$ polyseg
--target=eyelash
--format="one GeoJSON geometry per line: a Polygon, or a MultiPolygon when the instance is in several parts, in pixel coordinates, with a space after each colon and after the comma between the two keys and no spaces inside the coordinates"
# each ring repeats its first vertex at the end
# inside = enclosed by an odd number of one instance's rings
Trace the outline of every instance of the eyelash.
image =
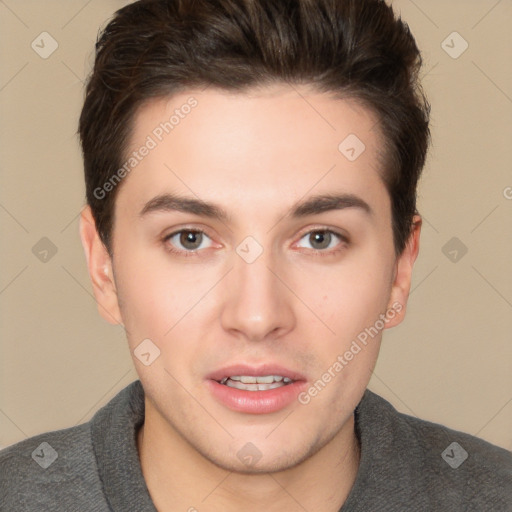
{"type": "MultiPolygon", "coordinates": [[[[176,235],[182,233],[196,233],[203,234],[210,238],[205,231],[198,229],[191,229],[184,228],[173,232],[165,236],[162,241],[165,246],[167,251],[180,256],[189,257],[199,256],[199,253],[203,250],[192,250],[194,251],[181,250],[174,248],[169,242],[170,239],[176,235]]],[[[341,244],[349,245],[350,241],[347,236],[328,228],[314,228],[302,234],[298,240],[302,240],[305,236],[318,232],[325,233],[330,233],[339,239],[341,244]]],[[[314,252],[311,255],[323,257],[337,255],[344,247],[339,247],[341,248],[326,250],[322,250],[308,249],[314,252]]]]}

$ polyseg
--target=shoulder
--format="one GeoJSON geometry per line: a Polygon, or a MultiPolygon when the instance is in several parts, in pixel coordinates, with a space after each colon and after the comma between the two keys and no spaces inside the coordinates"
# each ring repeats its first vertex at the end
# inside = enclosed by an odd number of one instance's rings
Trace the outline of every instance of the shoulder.
{"type": "Polygon", "coordinates": [[[111,495],[115,495],[123,485],[133,490],[133,468],[138,462],[133,432],[137,422],[142,422],[144,418],[144,393],[140,381],[135,381],[123,389],[105,405],[96,412],[90,421],[76,426],[37,435],[6,448],[0,452],[0,510],[14,510],[18,512],[86,510],[92,512],[110,512],[104,480],[105,475],[115,474],[114,488],[110,488],[111,495]],[[132,476],[132,481],[127,483],[125,476],[132,476]]]}
{"type": "Polygon", "coordinates": [[[443,425],[419,419],[396,411],[392,405],[374,393],[367,391],[364,396],[366,415],[374,418],[375,429],[382,428],[383,451],[378,451],[382,456],[394,461],[397,472],[403,473],[400,479],[414,487],[414,493],[423,496],[423,500],[431,506],[441,506],[448,510],[488,510],[503,511],[512,509],[512,454],[506,450],[469,434],[449,428],[443,425]]]}
{"type": "Polygon", "coordinates": [[[19,442],[0,451],[0,496],[1,510],[33,511],[48,510],[93,510],[98,511],[109,510],[102,507],[103,499],[91,438],[89,422],[75,427],[44,433],[19,442]]]}

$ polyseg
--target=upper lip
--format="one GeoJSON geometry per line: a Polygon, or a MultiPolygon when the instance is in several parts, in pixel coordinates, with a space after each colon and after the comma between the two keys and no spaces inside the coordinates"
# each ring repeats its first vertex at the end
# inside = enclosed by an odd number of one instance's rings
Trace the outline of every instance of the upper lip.
{"type": "Polygon", "coordinates": [[[294,381],[306,380],[303,375],[296,371],[288,369],[280,365],[269,363],[266,363],[252,366],[245,364],[231,364],[215,371],[209,374],[206,378],[219,382],[226,377],[237,376],[266,376],[273,375],[286,377],[294,381]]]}

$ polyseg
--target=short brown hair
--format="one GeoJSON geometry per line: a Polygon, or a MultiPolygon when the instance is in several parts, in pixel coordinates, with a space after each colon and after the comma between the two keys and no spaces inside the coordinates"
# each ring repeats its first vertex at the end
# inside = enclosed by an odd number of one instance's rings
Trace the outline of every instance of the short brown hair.
{"type": "Polygon", "coordinates": [[[98,38],[94,67],[87,82],[85,99],[79,122],[79,133],[83,152],[87,201],[91,208],[100,237],[110,254],[115,199],[119,186],[99,197],[98,190],[113,177],[123,164],[137,109],[150,99],[166,97],[189,88],[208,85],[231,91],[243,91],[253,87],[275,83],[308,84],[320,92],[329,92],[359,101],[377,115],[384,143],[385,163],[382,177],[391,199],[394,245],[396,254],[402,253],[411,231],[412,218],[416,211],[416,188],[425,160],[430,139],[429,120],[430,107],[420,86],[418,76],[421,65],[421,55],[408,27],[383,0],[140,0],[119,9],[98,38]]]}

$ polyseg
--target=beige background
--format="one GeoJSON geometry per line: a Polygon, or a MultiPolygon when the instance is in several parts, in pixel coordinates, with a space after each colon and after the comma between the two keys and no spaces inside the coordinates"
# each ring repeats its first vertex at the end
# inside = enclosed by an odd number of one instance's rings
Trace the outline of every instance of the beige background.
{"type": "MultiPolygon", "coordinates": [[[[393,403],[401,411],[473,434],[512,450],[512,343],[512,33],[512,0],[402,0],[393,2],[415,34],[425,58],[424,85],[432,104],[433,149],[421,184],[419,206],[425,221],[406,323],[385,334],[381,355],[369,387],[393,403]],[[455,60],[440,45],[455,30],[470,44],[467,50],[455,60]],[[455,236],[467,249],[468,253],[454,263],[443,252],[444,245],[455,236]]],[[[128,2],[109,0],[0,0],[1,73],[0,78],[0,224],[2,232],[0,286],[1,329],[0,362],[0,447],[42,432],[72,426],[84,421],[136,377],[122,328],[108,325],[98,316],[78,235],[78,213],[84,202],[82,166],[75,130],[83,96],[83,81],[90,68],[97,31],[115,10],[128,2]],[[56,52],[43,60],[30,45],[45,30],[59,43],[56,52]],[[58,251],[44,263],[31,250],[43,236],[52,241],[58,251]]],[[[462,49],[461,40],[448,38],[452,52],[462,49]]]]}

